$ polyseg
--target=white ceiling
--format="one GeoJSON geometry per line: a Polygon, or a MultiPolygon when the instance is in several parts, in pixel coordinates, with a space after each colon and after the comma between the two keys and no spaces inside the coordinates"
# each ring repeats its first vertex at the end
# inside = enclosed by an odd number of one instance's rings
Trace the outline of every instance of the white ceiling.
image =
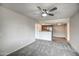
{"type": "Polygon", "coordinates": [[[68,18],[75,14],[78,10],[78,4],[76,3],[3,3],[2,6],[3,6],[10,9],[14,11],[22,14],[31,18],[39,20],[53,20],[65,18],[68,18]],[[39,7],[48,9],[53,8],[55,5],[57,8],[57,10],[53,12],[52,13],[56,14],[53,16],[41,17],[41,13],[40,12],[37,8],[37,6],[41,6],[39,7]]]}

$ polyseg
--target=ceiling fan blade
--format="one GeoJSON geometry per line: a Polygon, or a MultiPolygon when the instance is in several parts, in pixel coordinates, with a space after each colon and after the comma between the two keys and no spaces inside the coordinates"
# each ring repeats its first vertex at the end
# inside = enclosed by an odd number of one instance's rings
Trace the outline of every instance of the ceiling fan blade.
{"type": "Polygon", "coordinates": [[[36,7],[40,10],[42,10],[40,6],[38,6],[36,7]]]}
{"type": "Polygon", "coordinates": [[[45,11],[39,6],[36,7],[40,10],[41,14],[45,11]]]}
{"type": "Polygon", "coordinates": [[[51,14],[47,13],[48,15],[53,16],[55,15],[53,14],[51,14]]]}
{"type": "Polygon", "coordinates": [[[58,9],[56,8],[58,7],[55,7],[49,10],[49,12],[51,12],[58,9]]]}

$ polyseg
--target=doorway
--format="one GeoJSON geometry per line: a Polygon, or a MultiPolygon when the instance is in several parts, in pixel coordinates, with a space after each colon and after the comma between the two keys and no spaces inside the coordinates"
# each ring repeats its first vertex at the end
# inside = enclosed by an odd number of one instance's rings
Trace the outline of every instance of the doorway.
{"type": "Polygon", "coordinates": [[[53,27],[53,36],[52,40],[58,42],[67,42],[67,23],[56,23],[58,24],[54,24],[53,27]]]}

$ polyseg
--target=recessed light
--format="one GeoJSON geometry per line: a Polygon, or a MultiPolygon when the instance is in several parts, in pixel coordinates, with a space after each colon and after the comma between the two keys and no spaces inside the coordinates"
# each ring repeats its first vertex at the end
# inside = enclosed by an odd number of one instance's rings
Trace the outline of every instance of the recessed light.
{"type": "Polygon", "coordinates": [[[62,23],[57,23],[57,25],[62,25],[62,23]]]}

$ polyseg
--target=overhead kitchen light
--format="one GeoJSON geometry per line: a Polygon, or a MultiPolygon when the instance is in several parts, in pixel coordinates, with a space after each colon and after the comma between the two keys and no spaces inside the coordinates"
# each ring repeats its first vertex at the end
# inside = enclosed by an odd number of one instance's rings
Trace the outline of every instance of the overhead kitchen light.
{"type": "Polygon", "coordinates": [[[57,23],[58,26],[59,24],[59,26],[63,24],[61,23],[57,23]]]}

